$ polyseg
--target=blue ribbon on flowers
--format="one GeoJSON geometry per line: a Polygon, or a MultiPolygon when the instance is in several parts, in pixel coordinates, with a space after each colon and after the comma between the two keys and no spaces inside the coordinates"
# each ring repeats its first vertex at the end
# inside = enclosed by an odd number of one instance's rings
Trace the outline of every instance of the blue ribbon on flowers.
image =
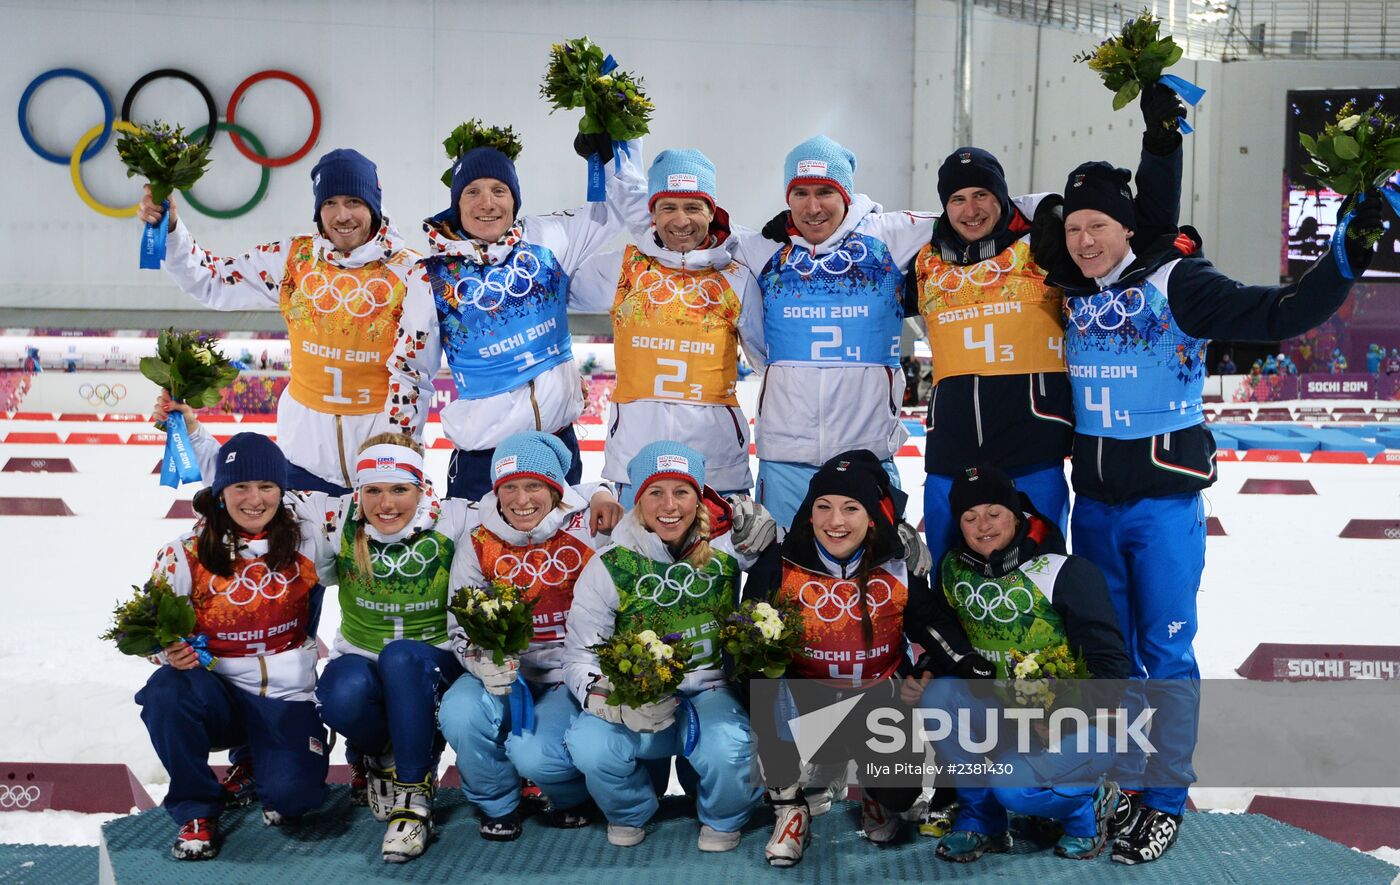
{"type": "MultiPolygon", "coordinates": [[[[1158,82],[1170,88],[1188,104],[1195,107],[1206,93],[1205,89],[1178,76],[1163,74],[1158,82]]],[[[1189,134],[1194,131],[1183,114],[1179,127],[1182,134],[1189,134]]]]}
{"type": "MultiPolygon", "coordinates": [[[[156,223],[146,223],[142,235],[139,262],[140,269],[157,269],[161,267],[166,250],[167,236],[167,216],[163,213],[156,223]]],[[[162,206],[165,212],[169,211],[169,200],[164,200],[162,206]]]]}
{"type": "MultiPolygon", "coordinates": [[[[1338,221],[1330,242],[1331,252],[1337,263],[1342,276],[1349,281],[1356,278],[1347,256],[1345,245],[1345,235],[1355,215],[1355,206],[1338,221]]],[[[1392,182],[1388,182],[1379,188],[1379,193],[1389,204],[1396,214],[1400,216],[1400,188],[1392,182]]],[[[1365,200],[1365,193],[1358,195],[1356,206],[1365,200]]]]}
{"type": "Polygon", "coordinates": [[[689,757],[697,745],[700,738],[700,726],[698,714],[692,700],[684,694],[677,693],[676,697],[679,705],[686,717],[686,728],[683,749],[683,756],[689,757]]]}
{"type": "Polygon", "coordinates": [[[208,651],[208,640],[205,634],[200,633],[190,637],[186,637],[182,640],[193,649],[201,666],[205,668],[211,668],[215,660],[214,656],[208,651]]]}
{"type": "MultiPolygon", "coordinates": [[[[604,202],[606,198],[605,181],[604,159],[601,155],[593,154],[588,159],[588,202],[604,202]]],[[[621,172],[619,146],[623,152],[630,153],[624,142],[613,141],[613,158],[615,166],[615,172],[621,172]]],[[[617,68],[618,64],[610,53],[605,58],[600,70],[601,75],[605,75],[617,68]]]]}
{"type": "Polygon", "coordinates": [[[182,413],[172,410],[166,417],[166,440],[160,480],[162,486],[177,488],[184,483],[201,481],[202,475],[193,455],[193,444],[182,413]]]}
{"type": "Polygon", "coordinates": [[[509,695],[509,704],[511,720],[511,735],[518,737],[527,732],[533,733],[535,729],[535,706],[533,695],[524,679],[523,675],[518,675],[509,695]]]}

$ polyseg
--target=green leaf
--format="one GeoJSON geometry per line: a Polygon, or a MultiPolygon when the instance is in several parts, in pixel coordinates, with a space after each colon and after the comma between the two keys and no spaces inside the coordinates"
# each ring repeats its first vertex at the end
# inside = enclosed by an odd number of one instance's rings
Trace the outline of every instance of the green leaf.
{"type": "Polygon", "coordinates": [[[142,357],[139,362],[139,368],[142,375],[161,388],[168,390],[171,382],[169,367],[165,362],[158,357],[142,357]]]}
{"type": "Polygon", "coordinates": [[[1115,94],[1113,101],[1113,106],[1114,110],[1120,110],[1137,97],[1140,91],[1140,84],[1136,81],[1132,81],[1120,87],[1115,94]]]}
{"type": "Polygon", "coordinates": [[[1351,160],[1357,159],[1360,155],[1360,149],[1355,139],[1348,135],[1342,134],[1338,134],[1332,141],[1332,146],[1336,154],[1339,158],[1351,160]]]}
{"type": "Polygon", "coordinates": [[[1313,137],[1305,133],[1299,133],[1299,139],[1300,143],[1305,150],[1310,154],[1316,153],[1316,142],[1313,137]]]}

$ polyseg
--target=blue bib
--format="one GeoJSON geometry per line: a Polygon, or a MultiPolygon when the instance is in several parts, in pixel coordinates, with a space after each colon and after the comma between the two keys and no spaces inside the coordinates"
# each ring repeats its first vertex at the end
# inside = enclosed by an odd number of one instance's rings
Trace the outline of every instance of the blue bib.
{"type": "Polygon", "coordinates": [[[1195,338],[1181,330],[1172,316],[1167,295],[1149,281],[1136,285],[1114,287],[1090,296],[1072,296],[1065,299],[1065,332],[1066,360],[1074,396],[1076,432],[1087,435],[1123,439],[1146,438],[1200,424],[1207,340],[1195,338]]]}
{"type": "Polygon", "coordinates": [[[517,389],[552,367],[573,359],[566,314],[568,278],[548,248],[521,242],[501,265],[479,265],[455,256],[435,256],[423,262],[436,304],[443,350],[460,398],[481,399],[517,389]]]}
{"type": "Polygon", "coordinates": [[[764,324],[770,363],[899,365],[902,276],[883,241],[852,231],[834,252],[818,256],[805,247],[790,245],[779,250],[769,261],[760,276],[764,308],[764,324]]]}

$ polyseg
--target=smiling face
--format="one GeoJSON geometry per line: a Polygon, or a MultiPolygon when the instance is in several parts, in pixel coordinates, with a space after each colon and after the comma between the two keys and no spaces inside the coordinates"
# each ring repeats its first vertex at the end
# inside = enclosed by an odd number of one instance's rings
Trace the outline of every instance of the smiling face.
{"type": "Polygon", "coordinates": [[[965,511],[960,518],[960,527],[967,546],[975,553],[984,557],[1009,545],[1015,536],[1017,529],[1017,515],[1000,504],[979,504],[965,511]]]}
{"type": "Polygon", "coordinates": [[[838,495],[824,495],[814,500],[811,518],[814,534],[818,542],[829,554],[838,559],[845,559],[857,550],[864,542],[871,528],[872,519],[866,509],[855,499],[838,495]]]}
{"type": "Polygon", "coordinates": [[[657,199],[652,209],[652,219],[659,237],[666,248],[678,252],[688,252],[698,247],[706,240],[714,213],[708,202],[702,199],[667,197],[657,199]]]}
{"type": "Polygon", "coordinates": [[[558,502],[558,492],[549,485],[538,479],[524,477],[503,482],[496,490],[498,511],[512,528],[524,532],[532,531],[558,502]]]}
{"type": "Polygon", "coordinates": [[[469,182],[463,190],[459,199],[458,208],[464,231],[471,237],[489,243],[495,243],[509,230],[514,220],[514,199],[506,183],[495,178],[483,177],[469,182]]]}
{"type": "Polygon", "coordinates": [[[1001,202],[994,194],[982,187],[967,187],[954,192],[949,198],[945,208],[945,214],[955,231],[965,242],[973,243],[989,235],[997,226],[1002,216],[1001,202]]]}
{"type": "Polygon", "coordinates": [[[405,529],[414,516],[422,494],[421,488],[411,483],[399,482],[395,483],[368,483],[362,486],[359,491],[361,506],[370,524],[382,534],[389,535],[405,529]]]}
{"type": "Polygon", "coordinates": [[[322,232],[338,251],[349,252],[368,242],[375,232],[371,230],[373,215],[368,204],[356,197],[343,195],[330,197],[322,203],[319,212],[322,232]]]}
{"type": "Polygon", "coordinates": [[[282,494],[281,488],[274,482],[264,480],[235,483],[224,488],[221,494],[226,511],[241,531],[254,536],[263,531],[275,516],[280,506],[282,494]]]}
{"type": "Polygon", "coordinates": [[[846,215],[847,207],[841,191],[833,185],[816,183],[818,184],[799,184],[792,187],[788,194],[788,203],[793,223],[802,237],[813,245],[819,245],[831,237],[840,226],[846,215]]]}
{"type": "Polygon", "coordinates": [[[1133,236],[1133,232],[1105,213],[1091,209],[1080,209],[1071,213],[1065,220],[1065,243],[1073,260],[1085,276],[1091,279],[1103,278],[1122,261],[1129,251],[1129,239],[1133,236]]]}
{"type": "Polygon", "coordinates": [[[678,543],[686,537],[695,521],[700,503],[698,494],[693,485],[682,480],[659,479],[647,485],[636,503],[644,526],[670,545],[678,543]]]}

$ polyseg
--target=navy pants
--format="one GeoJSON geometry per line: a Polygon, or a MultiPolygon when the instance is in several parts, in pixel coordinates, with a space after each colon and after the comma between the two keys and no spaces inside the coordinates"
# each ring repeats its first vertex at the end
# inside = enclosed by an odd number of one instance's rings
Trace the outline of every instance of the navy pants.
{"type": "Polygon", "coordinates": [[[312,701],[286,701],[256,696],[237,688],[210,671],[200,668],[184,670],[162,665],[135,696],[155,750],[170,777],[170,788],[162,804],[178,825],[196,818],[217,818],[225,802],[225,791],[207,763],[211,750],[245,745],[256,771],[258,796],[264,807],[290,817],[316,810],[325,798],[328,763],[328,737],[312,701]]]}
{"type": "Polygon", "coordinates": [[[364,755],[379,754],[393,748],[398,780],[405,783],[421,782],[434,767],[440,748],[436,722],[438,706],[443,695],[464,670],[450,652],[417,640],[403,639],[390,642],[375,660],[352,654],[342,655],[329,662],[318,683],[317,697],[325,723],[347,739],[348,752],[364,755]]]}
{"type": "MultiPolygon", "coordinates": [[[[447,489],[444,498],[460,498],[478,502],[492,489],[491,462],[494,449],[471,450],[454,449],[449,460],[447,489]]],[[[572,486],[580,483],[582,472],[579,444],[572,423],[554,434],[567,446],[573,457],[572,465],[566,475],[566,484],[572,486]]]]}

